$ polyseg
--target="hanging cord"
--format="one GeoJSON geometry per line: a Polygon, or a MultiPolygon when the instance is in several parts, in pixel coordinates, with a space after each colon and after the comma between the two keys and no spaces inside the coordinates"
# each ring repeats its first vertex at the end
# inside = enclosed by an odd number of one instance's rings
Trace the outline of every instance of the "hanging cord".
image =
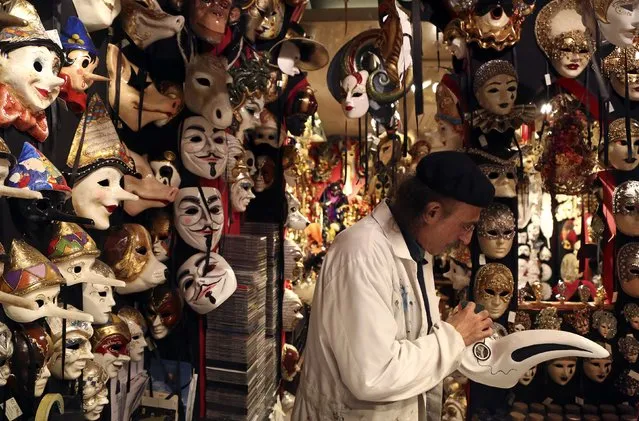
{"type": "MultiPolygon", "coordinates": [[[[590,69],[588,65],[586,68],[585,85],[586,83],[586,91],[584,94],[586,97],[584,101],[586,105],[587,127],[587,131],[588,135],[587,139],[588,148],[591,149],[592,147],[592,119],[590,107],[590,101],[589,97],[590,89],[589,91],[590,77],[590,69]]],[[[581,243],[584,244],[586,243],[581,243]]]]}
{"type": "Polygon", "coordinates": [[[365,192],[368,188],[369,174],[369,153],[368,130],[368,111],[364,117],[364,151],[365,158],[364,162],[365,170],[365,192]]]}
{"type": "MultiPolygon", "coordinates": [[[[414,99],[415,105],[415,116],[416,120],[424,113],[423,106],[423,91],[421,90],[423,81],[422,64],[422,40],[421,13],[422,1],[411,1],[411,20],[412,27],[411,52],[413,64],[413,83],[415,87],[414,99]]],[[[439,48],[437,52],[439,64],[439,48]]]]}
{"type": "Polygon", "coordinates": [[[633,155],[633,144],[631,136],[630,111],[629,88],[628,65],[627,60],[628,62],[627,53],[624,48],[624,58],[625,92],[624,102],[625,114],[625,126],[627,145],[627,155],[626,162],[630,163],[634,162],[633,155]]]}
{"type": "Polygon", "coordinates": [[[348,128],[348,121],[346,118],[344,125],[344,136],[342,142],[343,142],[342,159],[342,179],[346,184],[347,170],[347,150],[348,128]]]}
{"type": "Polygon", "coordinates": [[[114,114],[112,117],[113,122],[115,123],[118,128],[122,127],[121,124],[119,115],[120,105],[120,93],[121,95],[120,85],[122,74],[122,57],[123,55],[121,51],[121,41],[118,46],[117,66],[116,71],[116,80],[112,83],[115,83],[115,103],[113,108],[114,114]]]}
{"type": "Polygon", "coordinates": [[[142,118],[144,101],[146,81],[148,73],[145,68],[140,68],[139,74],[138,76],[141,83],[140,86],[139,96],[138,115],[138,121],[137,128],[138,126],[138,131],[142,129],[142,118]]]}

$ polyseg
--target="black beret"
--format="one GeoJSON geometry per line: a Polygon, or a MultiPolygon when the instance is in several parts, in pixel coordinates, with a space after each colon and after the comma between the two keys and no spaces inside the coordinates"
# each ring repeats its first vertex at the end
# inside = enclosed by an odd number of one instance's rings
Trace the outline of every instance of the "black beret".
{"type": "Polygon", "coordinates": [[[418,179],[431,189],[442,196],[482,208],[486,207],[492,202],[495,192],[494,186],[468,155],[462,152],[450,151],[444,151],[430,154],[421,159],[416,168],[416,175],[418,179]]]}

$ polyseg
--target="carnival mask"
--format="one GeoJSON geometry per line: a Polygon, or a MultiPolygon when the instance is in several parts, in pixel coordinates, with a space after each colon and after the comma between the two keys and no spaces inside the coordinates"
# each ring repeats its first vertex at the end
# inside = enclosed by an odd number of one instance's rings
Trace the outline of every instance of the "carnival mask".
{"type": "Polygon", "coordinates": [[[310,222],[300,211],[300,203],[298,199],[290,193],[286,191],[285,195],[287,203],[288,214],[286,222],[286,226],[291,229],[296,230],[301,230],[305,229],[309,224],[310,226],[310,222]]]}
{"type": "Polygon", "coordinates": [[[629,303],[624,306],[623,311],[624,316],[628,324],[630,324],[630,327],[635,330],[639,330],[639,305],[633,303],[629,303]]]}
{"type": "Polygon", "coordinates": [[[230,0],[216,0],[212,1],[202,0],[190,0],[189,5],[189,26],[193,31],[197,37],[211,44],[215,45],[221,42],[225,32],[230,10],[233,4],[230,0]]]}
{"type": "Polygon", "coordinates": [[[64,320],[56,317],[49,317],[47,321],[53,345],[51,358],[48,364],[48,367],[54,377],[65,380],[71,380],[79,378],[88,361],[92,360],[94,356],[91,352],[91,348],[90,339],[93,334],[93,329],[90,323],[86,322],[76,321],[65,322],[64,320]],[[66,323],[66,331],[64,336],[63,333],[63,326],[66,323]],[[64,366],[62,355],[64,351],[64,366]],[[65,338],[63,343],[63,335],[65,338]]]}
{"type": "Polygon", "coordinates": [[[83,401],[82,406],[84,413],[85,420],[95,421],[99,420],[104,407],[109,403],[107,384],[109,376],[105,370],[97,363],[90,361],[83,371],[83,401]]]}
{"type": "Polygon", "coordinates": [[[593,9],[603,38],[618,47],[622,47],[631,46],[636,36],[639,25],[639,8],[636,2],[632,0],[592,0],[593,9]]]}
{"type": "Polygon", "coordinates": [[[630,180],[619,185],[614,190],[612,203],[614,219],[618,229],[623,233],[630,236],[639,236],[639,181],[630,180]]]}
{"type": "Polygon", "coordinates": [[[181,111],[183,104],[183,97],[181,88],[177,85],[167,82],[156,85],[147,72],[131,63],[121,51],[114,44],[108,44],[106,61],[109,78],[109,103],[116,112],[119,118],[132,130],[136,132],[148,124],[153,123],[159,127],[164,126],[181,111]],[[118,75],[118,62],[121,67],[118,75]]]}
{"type": "Polygon", "coordinates": [[[255,196],[252,190],[254,186],[254,182],[250,176],[248,168],[244,163],[242,159],[237,160],[236,166],[232,171],[231,198],[231,202],[234,212],[245,212],[251,200],[256,197],[255,196]]]}
{"type": "Polygon", "coordinates": [[[302,302],[297,294],[288,288],[285,287],[282,308],[282,328],[284,332],[292,332],[303,317],[301,311],[303,307],[302,302]]]}
{"type": "Polygon", "coordinates": [[[278,123],[275,116],[268,109],[264,109],[260,114],[260,125],[255,128],[255,136],[254,141],[256,145],[266,144],[274,148],[278,148],[281,147],[286,137],[286,130],[278,130],[278,123]],[[278,131],[280,136],[278,137],[278,131]]]}
{"type": "Polygon", "coordinates": [[[188,245],[200,251],[212,250],[216,247],[221,237],[224,220],[223,206],[220,193],[215,187],[189,187],[180,189],[174,204],[174,224],[179,235],[188,245]]]}
{"type": "Polygon", "coordinates": [[[122,10],[120,16],[122,27],[128,36],[135,44],[139,48],[144,49],[155,42],[164,39],[172,37],[179,33],[182,29],[184,25],[184,17],[180,16],[174,16],[164,12],[156,0],[121,0],[122,4],[122,10]]]}
{"type": "Polygon", "coordinates": [[[464,132],[464,128],[458,106],[458,100],[452,91],[444,83],[444,78],[436,88],[436,97],[437,111],[435,118],[437,125],[438,142],[431,142],[431,152],[435,152],[449,150],[457,150],[463,146],[464,132]]]}
{"type": "MultiPolygon", "coordinates": [[[[94,324],[102,324],[107,323],[112,308],[115,304],[111,286],[91,283],[82,284],[83,309],[94,317],[94,324]]],[[[115,274],[107,264],[96,259],[91,267],[91,271],[94,276],[107,279],[115,279],[115,274]]]]}
{"type": "Polygon", "coordinates": [[[559,358],[551,361],[547,364],[546,368],[549,375],[552,380],[557,384],[561,386],[565,386],[572,379],[574,375],[576,370],[576,366],[577,358],[573,357],[568,357],[564,358],[559,358]]]}
{"type": "Polygon", "coordinates": [[[524,385],[522,386],[527,386],[531,383],[535,376],[537,371],[537,366],[534,366],[524,373],[524,374],[519,380],[519,384],[524,385]]]}
{"type": "Polygon", "coordinates": [[[184,86],[185,105],[194,113],[204,117],[217,129],[224,130],[232,124],[233,113],[227,86],[233,82],[232,78],[227,72],[227,59],[208,54],[203,54],[192,57],[186,68],[186,76],[184,86]]]}
{"type": "Polygon", "coordinates": [[[612,364],[612,357],[602,359],[584,359],[583,364],[583,370],[585,375],[590,379],[595,382],[599,383],[603,383],[611,372],[612,364]]]}
{"type": "Polygon", "coordinates": [[[206,314],[217,308],[229,298],[236,289],[237,283],[235,275],[232,269],[222,256],[215,253],[210,253],[207,260],[207,253],[197,253],[185,261],[178,270],[178,281],[180,292],[186,303],[195,311],[200,314],[206,314]]]}
{"type": "Polygon", "coordinates": [[[5,182],[10,173],[10,170],[16,165],[16,158],[12,155],[10,150],[5,141],[0,136],[0,197],[4,196],[27,199],[42,199],[43,195],[39,192],[30,189],[26,189],[6,186],[5,182]]]}
{"type": "Polygon", "coordinates": [[[166,286],[162,286],[154,288],[148,299],[145,308],[145,315],[147,322],[150,327],[152,337],[155,339],[164,339],[182,318],[182,300],[177,290],[174,290],[166,286]]]}
{"type": "Polygon", "coordinates": [[[163,159],[150,159],[149,164],[157,180],[167,186],[179,188],[181,183],[181,177],[177,168],[177,156],[171,151],[165,151],[163,155],[163,159]]]}
{"type": "Polygon", "coordinates": [[[621,171],[633,171],[639,164],[639,160],[637,155],[639,151],[639,122],[634,119],[630,119],[630,142],[633,144],[630,150],[631,154],[629,156],[628,141],[626,133],[625,118],[619,118],[610,123],[609,128],[608,156],[609,164],[614,168],[621,171]]]}
{"type": "Polygon", "coordinates": [[[476,71],[473,82],[473,87],[475,95],[479,103],[480,107],[493,114],[503,116],[510,114],[513,109],[517,95],[518,78],[514,68],[511,63],[503,60],[492,60],[485,63],[476,71]]]}
{"type": "Polygon", "coordinates": [[[153,246],[153,253],[160,262],[164,262],[169,259],[170,251],[173,235],[171,224],[171,217],[167,212],[159,211],[153,215],[151,224],[150,233],[153,246]]]}
{"type": "Polygon", "coordinates": [[[126,213],[131,216],[135,216],[147,209],[164,207],[173,202],[178,191],[178,188],[169,186],[161,182],[156,178],[146,157],[141,156],[129,150],[129,154],[133,159],[137,173],[136,175],[124,175],[124,188],[128,192],[138,196],[139,200],[133,201],[125,201],[123,206],[126,213]]]}
{"type": "Polygon", "coordinates": [[[635,298],[639,298],[639,243],[625,243],[620,249],[617,255],[617,275],[621,287],[624,292],[630,296],[635,298]]]}
{"type": "Polygon", "coordinates": [[[363,70],[347,76],[340,82],[341,92],[341,105],[345,116],[350,119],[357,119],[362,117],[367,113],[369,106],[369,102],[366,85],[369,75],[367,71],[363,70]]]}
{"type": "Polygon", "coordinates": [[[257,157],[256,164],[257,172],[255,176],[255,184],[254,191],[260,193],[270,188],[273,184],[275,180],[275,163],[270,157],[262,155],[257,157]]]}
{"type": "Polygon", "coordinates": [[[284,240],[284,279],[289,280],[298,280],[303,271],[303,267],[302,260],[304,256],[299,245],[292,240],[288,238],[284,240]]]}
{"type": "Polygon", "coordinates": [[[90,32],[101,30],[110,27],[114,19],[121,12],[121,5],[120,0],[73,0],[73,3],[79,18],[90,32]]]}
{"type": "Polygon", "coordinates": [[[479,167],[483,174],[488,178],[495,188],[495,197],[504,198],[513,198],[517,196],[516,187],[517,180],[515,167],[509,166],[505,166],[494,164],[481,164],[479,167]]]}
{"type": "Polygon", "coordinates": [[[264,100],[264,96],[259,97],[250,97],[242,103],[238,110],[239,118],[238,117],[239,125],[235,135],[238,139],[243,140],[246,132],[252,130],[253,130],[261,124],[260,118],[263,111],[265,103],[264,100]]]}
{"type": "Polygon", "coordinates": [[[617,333],[617,320],[614,315],[614,314],[608,311],[598,310],[593,313],[592,320],[592,327],[597,330],[603,339],[611,339],[615,337],[617,333]]]}
{"type": "Polygon", "coordinates": [[[628,99],[631,101],[639,101],[639,60],[637,59],[635,47],[631,46],[624,48],[616,48],[606,57],[602,60],[604,73],[608,78],[614,91],[624,99],[626,95],[626,75],[628,80],[628,99]]]}
{"type": "Polygon", "coordinates": [[[257,173],[256,161],[255,156],[253,152],[249,150],[246,150],[244,154],[245,161],[250,175],[253,176],[257,173]]]}
{"type": "Polygon", "coordinates": [[[450,260],[450,268],[448,272],[443,275],[447,278],[452,282],[453,289],[457,291],[461,290],[468,286],[470,282],[471,276],[471,270],[453,260],[450,260]]]}
{"type": "Polygon", "coordinates": [[[41,397],[51,374],[47,366],[52,353],[52,342],[50,337],[47,333],[44,328],[36,324],[31,324],[23,326],[14,332],[14,352],[11,363],[17,386],[17,393],[28,396],[41,397]]]}
{"type": "Polygon", "coordinates": [[[508,255],[512,247],[515,234],[515,219],[511,210],[505,205],[498,203],[493,203],[489,207],[482,210],[480,219],[477,226],[477,233],[480,247],[483,253],[488,257],[494,259],[501,259],[508,255]]]}
{"type": "Polygon", "coordinates": [[[165,282],[168,275],[168,268],[153,255],[150,233],[141,225],[137,224],[125,224],[109,232],[104,247],[104,260],[113,270],[117,278],[125,282],[127,286],[115,289],[120,294],[130,294],[145,291],[165,282]]]}
{"type": "Polygon", "coordinates": [[[490,263],[480,268],[476,275],[475,282],[474,296],[477,303],[482,305],[489,313],[491,318],[495,320],[502,316],[508,308],[514,291],[514,280],[509,268],[504,265],[496,263],[490,263]]]}
{"type": "Polygon", "coordinates": [[[622,354],[627,361],[632,364],[636,363],[639,356],[639,342],[632,336],[626,336],[619,339],[618,343],[619,349],[622,354]]]}
{"type": "Polygon", "coordinates": [[[131,334],[126,323],[116,315],[111,314],[107,323],[95,327],[93,336],[91,338],[92,350],[94,354],[94,361],[105,370],[109,378],[113,378],[117,377],[119,371],[125,363],[130,361],[127,347],[131,340],[131,334]]]}
{"type": "Polygon", "coordinates": [[[215,131],[214,126],[205,118],[201,116],[193,116],[185,119],[183,124],[180,145],[181,158],[183,165],[187,170],[196,175],[208,179],[214,179],[223,175],[226,169],[228,157],[228,152],[227,133],[223,130],[215,131]]]}
{"type": "Polygon", "coordinates": [[[270,0],[272,8],[270,9],[269,13],[264,16],[262,21],[256,31],[258,39],[263,40],[271,40],[277,38],[283,28],[284,20],[285,5],[283,1],[279,0],[270,0]]]}
{"type": "Polygon", "coordinates": [[[4,387],[7,383],[7,381],[11,374],[10,361],[14,352],[14,347],[12,339],[12,333],[8,326],[0,322],[0,387],[4,387]]]}
{"type": "Polygon", "coordinates": [[[130,359],[135,362],[142,361],[144,357],[144,350],[148,345],[145,339],[145,335],[147,331],[147,325],[143,315],[139,311],[134,308],[126,306],[122,308],[118,311],[118,315],[127,325],[131,334],[131,341],[128,346],[130,359]]]}

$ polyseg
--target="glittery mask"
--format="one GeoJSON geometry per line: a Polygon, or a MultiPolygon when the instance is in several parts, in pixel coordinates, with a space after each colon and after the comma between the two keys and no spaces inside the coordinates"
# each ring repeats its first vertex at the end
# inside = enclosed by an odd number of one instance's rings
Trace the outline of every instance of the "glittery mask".
{"type": "Polygon", "coordinates": [[[553,307],[547,307],[540,311],[536,318],[536,329],[545,329],[560,330],[562,321],[560,317],[557,314],[557,309],[553,307]]]}
{"type": "Polygon", "coordinates": [[[514,167],[510,167],[494,164],[481,164],[479,167],[483,174],[488,178],[495,188],[495,197],[508,198],[512,198],[516,197],[516,184],[517,182],[516,171],[514,167]]]}
{"type": "Polygon", "coordinates": [[[626,74],[628,78],[628,98],[632,101],[639,101],[639,92],[635,92],[639,82],[639,60],[636,54],[636,48],[632,46],[625,48],[616,48],[606,57],[602,61],[603,74],[608,77],[615,92],[623,98],[625,95],[626,85],[625,87],[626,74]]]}
{"type": "Polygon", "coordinates": [[[638,13],[637,3],[630,0],[591,0],[591,4],[595,15],[602,38],[619,47],[631,46],[635,42],[636,38],[637,13],[638,13]]]}
{"type": "Polygon", "coordinates": [[[493,203],[487,208],[483,209],[477,227],[477,233],[481,250],[487,256],[491,258],[498,259],[505,257],[511,250],[515,233],[515,220],[514,215],[508,207],[499,203],[493,203]]]}
{"type": "Polygon", "coordinates": [[[614,314],[608,311],[598,310],[593,313],[592,320],[592,327],[598,330],[599,334],[605,339],[611,339],[615,337],[617,332],[617,320],[614,315],[614,314]]]}
{"type": "Polygon", "coordinates": [[[639,148],[639,121],[630,118],[630,142],[632,142],[631,155],[628,154],[628,137],[626,134],[626,118],[618,118],[609,124],[608,160],[610,165],[614,168],[623,171],[633,171],[639,164],[639,160],[637,155],[639,148]]]}
{"type": "Polygon", "coordinates": [[[531,329],[532,325],[532,322],[529,314],[523,311],[517,311],[515,314],[515,320],[508,323],[508,332],[511,333],[527,330],[531,329]]]}
{"type": "Polygon", "coordinates": [[[634,298],[639,298],[639,243],[627,243],[621,247],[617,255],[617,275],[621,286],[624,292],[634,298]]]}
{"type": "Polygon", "coordinates": [[[623,183],[616,187],[613,194],[612,206],[614,219],[619,230],[623,233],[630,236],[639,236],[639,181],[632,180],[623,183]]]}
{"type": "Polygon", "coordinates": [[[517,95],[518,83],[518,77],[514,68],[510,62],[503,60],[492,60],[482,64],[475,73],[473,81],[473,90],[481,108],[495,115],[504,116],[510,114],[513,109],[517,95]]]}
{"type": "Polygon", "coordinates": [[[108,391],[106,387],[109,377],[106,371],[98,364],[90,360],[83,372],[83,391],[82,395],[83,399],[82,406],[84,413],[85,419],[90,420],[99,420],[105,405],[109,403],[107,396],[108,391]]]}
{"type": "Polygon", "coordinates": [[[632,336],[626,336],[619,339],[618,344],[619,349],[622,354],[627,361],[632,364],[636,363],[639,356],[639,341],[632,336]]]}
{"type": "Polygon", "coordinates": [[[504,265],[496,263],[490,263],[480,268],[476,275],[475,282],[474,293],[477,303],[483,305],[488,312],[493,320],[497,319],[502,316],[507,309],[514,292],[514,281],[513,276],[509,269],[504,265]]]}
{"type": "Polygon", "coordinates": [[[52,356],[48,366],[52,374],[57,378],[67,380],[80,378],[87,361],[93,359],[89,339],[93,334],[93,329],[90,323],[76,320],[70,320],[66,322],[66,330],[64,343],[62,337],[64,320],[56,317],[49,317],[47,320],[53,344],[52,356]],[[64,367],[62,363],[62,357],[63,351],[65,355],[64,367]]]}
{"type": "Polygon", "coordinates": [[[628,303],[623,307],[623,312],[625,319],[632,329],[639,330],[639,306],[635,303],[628,303]]]}

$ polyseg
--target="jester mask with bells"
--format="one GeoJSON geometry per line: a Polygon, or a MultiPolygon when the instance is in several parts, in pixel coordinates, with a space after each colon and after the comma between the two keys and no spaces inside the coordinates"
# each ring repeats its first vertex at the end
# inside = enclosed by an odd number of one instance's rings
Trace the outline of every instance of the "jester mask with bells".
{"type": "Polygon", "coordinates": [[[639,27],[639,7],[636,2],[629,0],[590,0],[584,6],[582,12],[586,12],[587,16],[594,10],[594,16],[598,24],[599,30],[603,38],[618,47],[626,47],[630,46],[635,42],[637,31],[639,27]]]}
{"type": "Polygon", "coordinates": [[[16,198],[31,199],[42,199],[43,197],[39,191],[17,187],[12,187],[5,185],[5,181],[9,175],[11,170],[17,163],[16,159],[12,154],[8,146],[0,136],[0,196],[16,198]]]}
{"type": "Polygon", "coordinates": [[[166,266],[157,259],[153,253],[150,233],[140,224],[124,224],[111,230],[105,242],[103,259],[114,271],[116,278],[125,282],[126,286],[115,289],[120,294],[130,294],[145,291],[165,282],[168,272],[166,266]]]}
{"type": "Polygon", "coordinates": [[[458,107],[458,98],[446,84],[446,78],[444,77],[436,89],[436,97],[437,111],[435,118],[437,125],[437,141],[431,142],[431,152],[434,152],[459,149],[463,147],[464,135],[464,128],[462,119],[458,107]]]}
{"type": "Polygon", "coordinates": [[[95,81],[108,82],[108,78],[94,73],[99,63],[98,52],[82,22],[76,16],[70,16],[61,33],[61,37],[65,60],[59,75],[65,81],[61,88],[60,97],[71,111],[78,113],[82,113],[86,110],[87,98],[85,91],[91,87],[95,81]]]}
{"type": "Polygon", "coordinates": [[[91,351],[90,339],[94,332],[90,323],[76,320],[66,322],[66,330],[65,335],[63,335],[63,326],[65,320],[55,317],[47,317],[47,323],[52,341],[52,355],[48,367],[54,377],[65,380],[71,380],[79,378],[88,361],[92,360],[94,357],[91,351]],[[63,336],[66,337],[63,344],[63,336]],[[65,354],[63,363],[63,353],[65,354]]]}
{"type": "Polygon", "coordinates": [[[619,349],[621,353],[628,362],[632,364],[636,363],[639,356],[639,341],[633,336],[626,336],[619,339],[618,343],[619,349]]]}
{"type": "Polygon", "coordinates": [[[171,246],[173,239],[172,220],[170,214],[163,210],[161,210],[154,213],[151,218],[151,226],[149,230],[152,242],[153,253],[160,262],[165,262],[170,258],[171,246]]]}
{"type": "Polygon", "coordinates": [[[128,346],[131,340],[131,334],[126,323],[115,314],[111,314],[107,323],[94,327],[94,332],[91,338],[92,351],[94,355],[94,361],[104,369],[110,378],[115,378],[125,363],[131,361],[128,352],[128,346]]]}
{"type": "Polygon", "coordinates": [[[40,397],[43,393],[51,374],[47,365],[49,363],[53,350],[52,341],[50,337],[43,327],[35,323],[22,326],[13,332],[14,340],[14,352],[11,361],[12,370],[16,381],[16,393],[23,396],[29,396],[40,397]]]}
{"type": "Polygon", "coordinates": [[[476,275],[474,287],[474,296],[477,303],[482,305],[489,313],[491,318],[495,320],[502,316],[508,308],[514,291],[514,280],[511,272],[505,265],[497,263],[490,263],[480,268],[476,275]]]}
{"type": "Polygon", "coordinates": [[[142,313],[133,307],[125,306],[120,309],[117,314],[127,325],[131,334],[131,341],[128,346],[130,359],[135,362],[142,361],[144,357],[144,350],[148,345],[145,339],[145,336],[148,330],[146,322],[142,313]]]}
{"type": "Polygon", "coordinates": [[[234,3],[229,0],[188,0],[188,14],[189,26],[196,36],[210,44],[216,45],[221,42],[224,36],[226,29],[230,11],[234,3]]]}
{"type": "Polygon", "coordinates": [[[146,156],[142,156],[130,150],[129,154],[132,158],[135,164],[136,172],[135,176],[124,174],[124,187],[126,191],[139,197],[139,200],[131,201],[125,201],[123,206],[126,213],[131,216],[135,216],[147,209],[154,208],[162,208],[173,202],[178,191],[178,187],[172,187],[161,182],[156,178],[146,156]]]}
{"type": "MultiPolygon", "coordinates": [[[[115,301],[113,295],[112,287],[108,285],[91,283],[82,283],[83,309],[94,317],[94,324],[103,324],[107,322],[113,306],[115,305],[115,301]]],[[[112,269],[105,263],[96,259],[90,269],[92,276],[102,279],[106,279],[112,282],[122,282],[115,279],[115,275],[112,269]]]]}
{"type": "Polygon", "coordinates": [[[87,28],[89,32],[92,32],[108,28],[121,11],[121,4],[120,0],[73,0],[73,3],[79,18],[87,28]]]}
{"type": "Polygon", "coordinates": [[[178,233],[184,242],[190,246],[200,251],[213,250],[217,245],[221,237],[224,220],[223,206],[219,190],[212,187],[189,187],[180,189],[174,204],[174,224],[178,233]]]}
{"type": "Polygon", "coordinates": [[[176,154],[171,151],[165,151],[161,157],[149,157],[149,164],[157,180],[168,186],[179,188],[181,183],[181,177],[178,170],[178,163],[176,154]]]}
{"type": "Polygon", "coordinates": [[[612,355],[607,356],[609,357],[603,358],[587,358],[583,360],[583,370],[585,375],[591,380],[597,383],[603,383],[609,375],[611,371],[613,362],[612,355]]]}
{"type": "Polygon", "coordinates": [[[488,257],[494,259],[500,259],[505,257],[511,250],[516,231],[516,225],[513,212],[505,205],[498,203],[493,203],[488,207],[483,209],[477,227],[477,234],[481,251],[488,257]]]}
{"type": "Polygon", "coordinates": [[[0,127],[12,126],[30,135],[36,140],[42,142],[48,137],[48,126],[44,110],[50,106],[59,95],[64,80],[58,77],[63,58],[62,50],[47,34],[33,5],[24,0],[16,0],[9,11],[11,15],[28,21],[28,25],[23,27],[7,27],[0,30],[0,101],[2,112],[0,118],[0,127]]]}
{"type": "Polygon", "coordinates": [[[37,304],[36,309],[30,309],[7,303],[3,305],[4,311],[9,318],[19,323],[28,323],[44,317],[58,317],[92,322],[93,318],[88,314],[80,311],[60,308],[57,304],[57,298],[64,280],[57,267],[38,251],[22,240],[13,240],[10,251],[8,264],[0,281],[0,291],[25,299],[37,304]]]}
{"type": "Polygon", "coordinates": [[[11,331],[6,324],[0,322],[0,387],[4,387],[7,383],[7,381],[11,374],[10,361],[14,352],[14,347],[12,338],[13,336],[11,331]]]}
{"type": "Polygon", "coordinates": [[[592,320],[592,327],[597,330],[600,336],[606,340],[611,339],[615,337],[617,333],[617,320],[613,313],[606,311],[602,310],[598,310],[593,313],[592,320]]]}
{"type": "Polygon", "coordinates": [[[232,78],[233,82],[228,88],[231,103],[234,110],[233,114],[234,118],[233,131],[235,137],[242,143],[246,132],[254,129],[261,124],[260,120],[260,116],[263,110],[267,99],[266,94],[270,81],[269,66],[262,60],[249,59],[243,56],[240,65],[232,67],[228,70],[229,74],[232,78]]]}
{"type": "Polygon", "coordinates": [[[538,44],[559,75],[568,78],[576,78],[585,70],[594,50],[590,34],[582,22],[582,18],[577,9],[577,0],[552,0],[539,11],[535,23],[535,34],[538,44]]]}
{"type": "Polygon", "coordinates": [[[639,164],[639,121],[630,118],[630,141],[626,133],[625,118],[618,118],[610,123],[609,128],[608,155],[608,159],[609,165],[615,169],[622,171],[633,171],[639,164]],[[629,149],[628,141],[631,144],[629,149]]]}
{"type": "Polygon", "coordinates": [[[617,276],[620,285],[623,291],[630,296],[635,298],[639,298],[639,243],[634,242],[624,244],[619,250],[617,256],[616,269],[617,267],[617,276]]]}
{"type": "Polygon", "coordinates": [[[185,261],[178,270],[178,281],[180,292],[185,302],[195,311],[200,314],[205,314],[217,308],[229,298],[236,289],[237,283],[235,275],[232,269],[222,256],[215,253],[197,253],[185,261]]]}
{"type": "Polygon", "coordinates": [[[83,371],[83,401],[82,406],[84,413],[85,420],[95,421],[99,420],[104,407],[109,403],[107,383],[109,379],[109,375],[100,365],[90,360],[83,371]]]}
{"type": "Polygon", "coordinates": [[[616,187],[613,194],[612,206],[614,219],[618,230],[629,236],[639,236],[639,181],[631,180],[623,183],[616,187]]]}
{"type": "Polygon", "coordinates": [[[151,336],[157,340],[165,338],[173,329],[178,324],[182,317],[183,305],[182,299],[178,291],[166,285],[162,285],[153,289],[149,296],[144,308],[144,313],[151,332],[151,336]]]}
{"type": "Polygon", "coordinates": [[[66,164],[71,169],[75,168],[77,163],[77,177],[73,185],[72,194],[72,204],[77,215],[89,217],[94,220],[94,229],[105,230],[110,227],[109,216],[116,211],[122,201],[133,200],[139,200],[137,196],[122,189],[124,173],[130,175],[135,174],[134,164],[125,147],[120,140],[105,106],[97,94],[91,97],[87,110],[80,121],[75,133],[66,164]]]}
{"type": "Polygon", "coordinates": [[[626,76],[628,79],[628,97],[630,101],[639,101],[639,60],[636,54],[636,48],[632,46],[624,48],[616,48],[607,56],[603,60],[603,72],[609,80],[614,91],[624,99],[626,95],[626,76]]]}
{"type": "Polygon", "coordinates": [[[629,303],[624,306],[623,313],[626,321],[633,330],[639,330],[639,306],[635,303],[629,303]]]}
{"type": "Polygon", "coordinates": [[[138,48],[144,49],[153,43],[160,40],[173,37],[181,31],[184,26],[185,19],[181,16],[173,16],[163,11],[157,0],[121,0],[122,6],[122,10],[120,14],[120,19],[123,29],[138,48]]]}
{"type": "Polygon", "coordinates": [[[231,201],[234,212],[245,212],[250,202],[255,196],[252,190],[254,186],[254,182],[249,173],[249,170],[242,158],[236,161],[236,166],[232,169],[231,188],[231,201]]]}
{"type": "Polygon", "coordinates": [[[183,96],[181,86],[168,82],[156,83],[145,70],[140,68],[129,61],[125,55],[114,44],[109,44],[107,48],[106,64],[109,77],[109,103],[116,112],[119,118],[132,130],[137,132],[145,126],[152,123],[159,127],[166,125],[171,120],[181,111],[183,104],[183,96]]]}
{"type": "Polygon", "coordinates": [[[443,275],[452,282],[452,286],[454,290],[459,291],[465,288],[469,285],[471,277],[472,263],[470,256],[470,249],[464,243],[460,243],[451,250],[448,256],[449,260],[449,271],[443,275]]]}
{"type": "Polygon", "coordinates": [[[182,165],[190,172],[200,177],[208,179],[216,179],[223,175],[227,167],[228,156],[229,138],[232,137],[223,130],[216,130],[213,124],[208,120],[201,116],[192,116],[186,118],[182,125],[180,144],[180,150],[182,165]]]}

